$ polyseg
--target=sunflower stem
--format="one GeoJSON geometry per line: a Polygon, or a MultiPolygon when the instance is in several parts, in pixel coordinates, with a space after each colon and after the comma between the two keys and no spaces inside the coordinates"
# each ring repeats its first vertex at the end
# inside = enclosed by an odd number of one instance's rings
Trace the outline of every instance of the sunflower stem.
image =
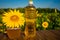
{"type": "Polygon", "coordinates": [[[46,30],[46,28],[43,29],[46,30]]]}

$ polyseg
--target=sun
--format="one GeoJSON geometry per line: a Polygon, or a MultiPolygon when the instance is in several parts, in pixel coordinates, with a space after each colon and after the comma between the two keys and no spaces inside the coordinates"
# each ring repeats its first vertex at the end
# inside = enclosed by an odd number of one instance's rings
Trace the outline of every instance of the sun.
{"type": "Polygon", "coordinates": [[[13,28],[18,28],[22,26],[23,24],[24,26],[25,19],[24,21],[23,13],[19,12],[20,11],[15,9],[14,11],[10,10],[9,12],[5,12],[3,15],[2,20],[5,26],[6,24],[6,27],[13,28]]]}

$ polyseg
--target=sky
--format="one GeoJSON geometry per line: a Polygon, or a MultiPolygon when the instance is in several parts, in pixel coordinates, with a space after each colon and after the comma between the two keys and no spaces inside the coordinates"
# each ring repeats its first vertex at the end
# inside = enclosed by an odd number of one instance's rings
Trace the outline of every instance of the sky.
{"type": "MultiPolygon", "coordinates": [[[[20,7],[24,8],[25,7],[29,4],[29,0],[0,0],[0,8],[16,8],[20,7]]],[[[33,0],[33,4],[36,8],[40,8],[38,7],[43,8],[56,8],[60,10],[60,0],[33,0]]]]}

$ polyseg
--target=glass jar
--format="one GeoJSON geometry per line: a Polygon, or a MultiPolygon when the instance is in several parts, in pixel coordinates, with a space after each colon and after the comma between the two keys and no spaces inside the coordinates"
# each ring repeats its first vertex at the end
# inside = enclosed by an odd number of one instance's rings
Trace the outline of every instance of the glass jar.
{"type": "Polygon", "coordinates": [[[11,29],[13,28],[8,28],[7,30],[7,34],[9,38],[9,39],[16,40],[20,38],[20,34],[21,32],[20,28],[15,28],[11,29]]]}

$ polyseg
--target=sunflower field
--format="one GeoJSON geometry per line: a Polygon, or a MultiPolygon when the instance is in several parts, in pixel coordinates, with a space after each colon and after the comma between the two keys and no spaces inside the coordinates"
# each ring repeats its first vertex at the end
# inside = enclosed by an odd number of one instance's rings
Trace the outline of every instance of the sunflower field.
{"type": "MultiPolygon", "coordinates": [[[[36,19],[36,30],[60,30],[60,13],[56,12],[50,13],[47,12],[39,13],[39,11],[38,11],[36,19]]],[[[5,34],[6,30],[6,25],[1,21],[3,20],[2,17],[4,13],[5,12],[9,12],[10,9],[4,9],[6,10],[0,9],[0,32],[4,32],[5,34]]],[[[25,26],[25,21],[23,24],[22,21],[23,22],[22,20],[21,23],[20,24],[22,23],[22,24],[21,27],[22,30],[24,30],[25,26]]],[[[16,9],[20,11],[18,12],[22,11],[20,12],[23,14],[23,18],[25,14],[24,12],[24,9],[20,9],[22,10],[18,9],[16,9]],[[22,13],[22,12],[23,12],[24,13],[22,13]]],[[[6,17],[5,18],[4,20],[8,18],[6,17]]],[[[18,17],[17,21],[19,19],[18,17]]],[[[16,26],[18,26],[17,23],[16,26]]],[[[8,14],[5,15],[7,16],[8,14]]],[[[9,16],[11,16],[10,14],[9,16]]],[[[13,9],[12,8],[12,10],[13,10],[13,9]]],[[[15,11],[15,13],[16,13],[16,12],[15,11]]],[[[14,19],[13,18],[13,20],[14,20],[14,19]]],[[[10,25],[10,24],[9,23],[9,25],[10,25]]],[[[11,26],[12,26],[12,25],[11,24],[11,26]]]]}

